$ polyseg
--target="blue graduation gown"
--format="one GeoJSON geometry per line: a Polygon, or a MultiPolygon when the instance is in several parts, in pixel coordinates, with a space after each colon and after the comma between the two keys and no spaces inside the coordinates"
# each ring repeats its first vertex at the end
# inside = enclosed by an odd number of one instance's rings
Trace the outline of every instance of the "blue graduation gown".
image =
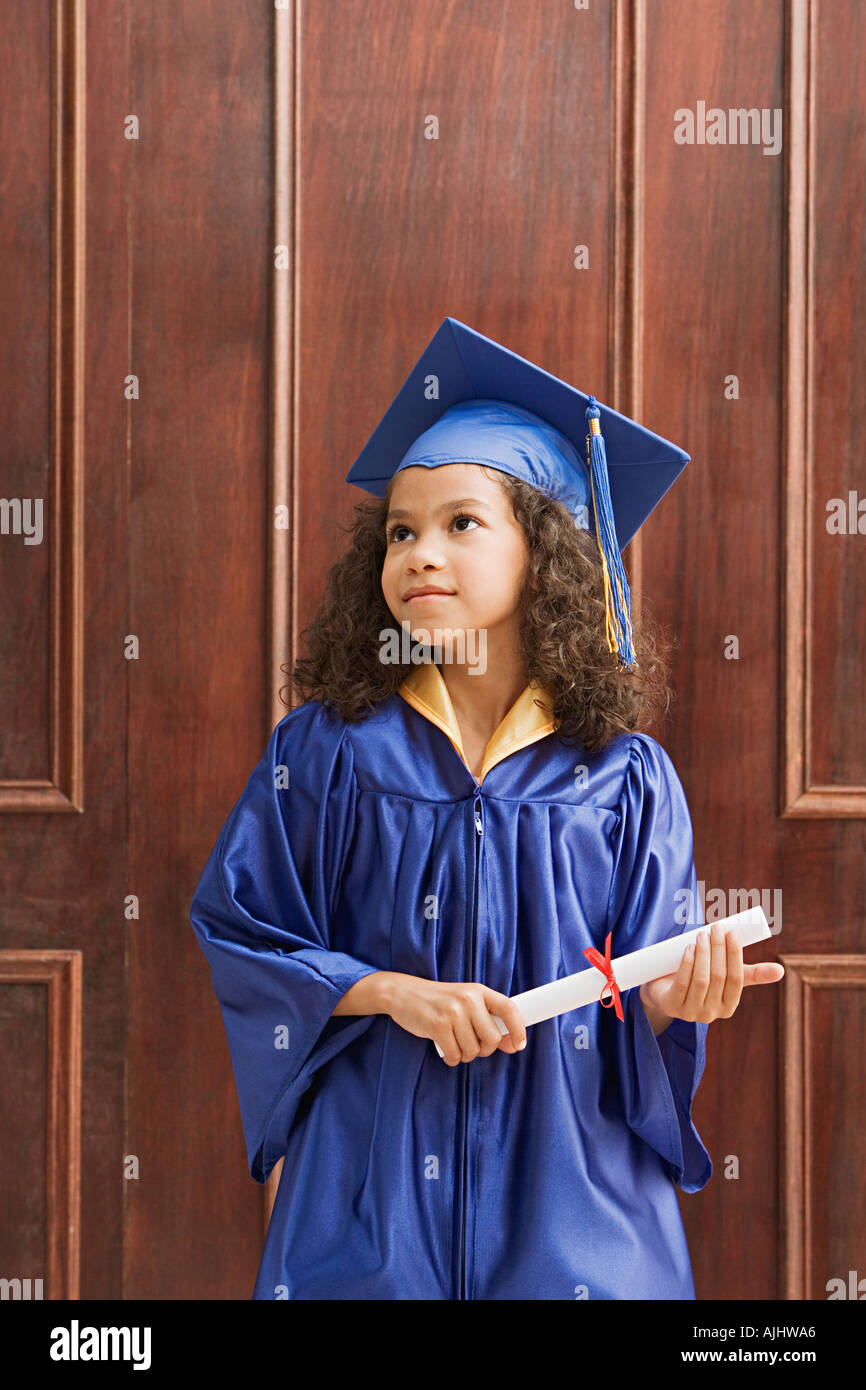
{"type": "Polygon", "coordinates": [[[695,1193],[712,1175],[712,1163],[690,1116],[704,1064],[707,1025],[675,1020],[656,1038],[635,988],[622,993],[624,1022],[598,1004],[529,1027],[526,1049],[447,1067],[431,1041],[413,1036],[385,1015],[331,1017],[338,1000],[357,980],[379,969],[447,981],[478,981],[510,996],[588,967],[584,947],[602,948],[611,929],[613,957],[688,930],[682,890],[691,892],[691,925],[701,922],[689,809],[674,766],[661,746],[647,734],[620,735],[600,753],[562,744],[540,687],[528,686],[492,736],[479,779],[468,768],[444,679],[433,664],[421,666],[365,721],[350,725],[313,700],[282,718],[212,850],[191,903],[191,922],[211,970],[231,1052],[251,1175],[263,1183],[281,1155],[285,1160],[252,1298],[453,1300],[693,1299],[696,1292],[675,1187],[695,1193]]]}

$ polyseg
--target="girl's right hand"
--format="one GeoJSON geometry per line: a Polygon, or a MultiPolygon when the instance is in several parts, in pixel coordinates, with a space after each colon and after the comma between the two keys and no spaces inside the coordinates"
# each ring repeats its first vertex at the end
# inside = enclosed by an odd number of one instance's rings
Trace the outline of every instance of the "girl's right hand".
{"type": "Polygon", "coordinates": [[[508,997],[480,983],[468,982],[441,982],[390,971],[384,999],[384,1011],[400,1026],[415,1036],[432,1040],[442,1049],[444,1063],[451,1066],[489,1056],[497,1049],[512,1053],[526,1047],[526,1028],[519,1010],[508,997]],[[510,1030],[502,1035],[491,1014],[496,1014],[510,1030]]]}

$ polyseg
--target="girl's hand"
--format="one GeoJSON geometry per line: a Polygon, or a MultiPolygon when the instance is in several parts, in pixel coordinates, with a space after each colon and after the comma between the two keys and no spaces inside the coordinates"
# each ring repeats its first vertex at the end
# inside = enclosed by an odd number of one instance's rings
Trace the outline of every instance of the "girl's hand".
{"type": "Polygon", "coordinates": [[[444,1062],[450,1066],[488,1056],[497,1050],[513,1053],[525,1047],[526,1031],[519,1009],[508,997],[482,984],[471,982],[439,982],[396,972],[388,972],[383,988],[384,1011],[399,1025],[415,1036],[433,1040],[442,1049],[444,1062]],[[510,1030],[502,1035],[491,1014],[496,1014],[510,1030]]]}
{"type": "Polygon", "coordinates": [[[742,947],[734,932],[725,932],[720,923],[715,923],[697,936],[697,946],[691,945],[686,949],[678,971],[639,986],[641,1001],[671,1018],[679,1018],[689,1021],[710,1022],[717,1018],[729,1018],[738,1006],[743,988],[748,985],[779,982],[785,974],[784,967],[774,962],[744,964],[742,947]]]}

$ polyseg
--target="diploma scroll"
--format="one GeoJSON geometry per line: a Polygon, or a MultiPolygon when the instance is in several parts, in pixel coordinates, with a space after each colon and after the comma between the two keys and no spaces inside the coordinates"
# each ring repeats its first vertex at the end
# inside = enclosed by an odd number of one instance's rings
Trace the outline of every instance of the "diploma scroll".
{"type": "MultiPolygon", "coordinates": [[[[591,965],[584,970],[514,996],[511,1000],[518,1006],[526,1027],[598,1001],[603,993],[609,997],[611,993],[602,971],[591,965]]],[[[619,989],[623,991],[675,972],[687,947],[696,942],[698,935],[713,924],[707,924],[619,957],[613,957],[611,964],[619,989]]],[[[772,936],[766,916],[761,907],[753,907],[718,922],[725,931],[735,931],[740,943],[744,947],[772,936]]],[[[509,1030],[498,1016],[491,1015],[503,1035],[509,1030]]],[[[445,1055],[435,1043],[439,1057],[445,1055]]]]}

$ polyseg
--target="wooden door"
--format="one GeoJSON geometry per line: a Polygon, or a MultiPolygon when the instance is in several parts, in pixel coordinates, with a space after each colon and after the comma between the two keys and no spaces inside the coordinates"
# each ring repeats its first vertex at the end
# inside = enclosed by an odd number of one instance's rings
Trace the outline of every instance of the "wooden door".
{"type": "Polygon", "coordinates": [[[726,915],[758,897],[780,931],[763,954],[787,965],[782,985],[747,991],[733,1020],[713,1024],[695,1116],[716,1171],[700,1194],[681,1197],[699,1299],[824,1299],[863,1275],[864,1037],[866,732],[862,691],[866,483],[859,444],[863,421],[863,87],[856,80],[866,21],[855,0],[596,1],[580,6],[470,0],[463,4],[134,0],[118,4],[10,0],[0,14],[3,195],[0,205],[2,487],[0,677],[0,1027],[5,1061],[0,1157],[4,1278],[45,1297],[249,1298],[272,1194],[249,1179],[225,1032],[186,912],[205,857],[283,708],[277,696],[359,497],[343,477],[420,351],[446,314],[459,318],[686,447],[693,461],[625,554],[633,587],[676,632],[675,708],[656,735],[672,755],[689,797],[708,915],[726,915]]]}

